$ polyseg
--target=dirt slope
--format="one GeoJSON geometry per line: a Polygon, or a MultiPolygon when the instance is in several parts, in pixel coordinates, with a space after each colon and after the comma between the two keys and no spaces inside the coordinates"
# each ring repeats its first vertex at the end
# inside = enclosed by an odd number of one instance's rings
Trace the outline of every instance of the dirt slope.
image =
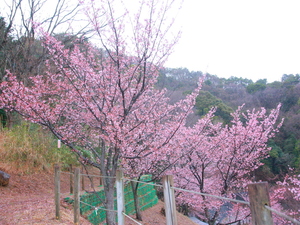
{"type": "MultiPolygon", "coordinates": [[[[60,224],[73,224],[73,213],[71,209],[62,204],[61,209],[61,213],[62,217],[60,221],[56,220],[55,217],[54,192],[53,193],[54,186],[53,182],[54,178],[53,173],[42,173],[44,174],[25,175],[11,174],[10,184],[6,187],[0,187],[0,225],[37,225],[60,224]]],[[[143,221],[140,223],[147,225],[162,225],[166,224],[165,219],[161,212],[162,207],[164,206],[163,202],[159,202],[157,205],[143,212],[143,221]]],[[[67,193],[69,189],[69,182],[68,184],[69,175],[62,174],[62,180],[66,181],[61,183],[61,193],[67,193]]],[[[192,222],[188,217],[178,214],[178,224],[187,225],[195,225],[196,223],[192,222]]],[[[91,224],[82,217],[80,220],[80,224],[91,224]]],[[[137,224],[127,219],[126,219],[126,225],[137,224]]]]}

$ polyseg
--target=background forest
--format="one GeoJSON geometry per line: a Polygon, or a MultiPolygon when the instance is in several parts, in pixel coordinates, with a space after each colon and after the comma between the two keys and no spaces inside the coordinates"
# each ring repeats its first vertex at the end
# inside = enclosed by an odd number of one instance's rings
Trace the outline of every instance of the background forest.
{"type": "MultiPolygon", "coordinates": [[[[189,121],[192,125],[198,116],[203,116],[214,106],[218,106],[214,119],[228,125],[232,119],[230,114],[240,106],[244,104],[243,110],[250,110],[254,108],[258,109],[263,107],[269,110],[275,108],[278,103],[282,103],[280,117],[284,119],[284,123],[276,137],[269,142],[269,146],[272,147],[269,158],[264,160],[265,166],[257,171],[258,179],[270,180],[277,175],[286,173],[289,166],[299,170],[300,164],[300,74],[283,74],[281,81],[276,81],[268,84],[267,79],[261,79],[254,82],[250,79],[234,77],[227,78],[220,78],[216,75],[206,74],[202,88],[196,101],[194,118],[190,117],[189,121]]],[[[201,71],[194,72],[184,68],[171,69],[169,68],[161,71],[161,75],[157,86],[160,88],[167,87],[169,96],[174,102],[181,98],[195,88],[198,79],[204,75],[201,71]]]]}

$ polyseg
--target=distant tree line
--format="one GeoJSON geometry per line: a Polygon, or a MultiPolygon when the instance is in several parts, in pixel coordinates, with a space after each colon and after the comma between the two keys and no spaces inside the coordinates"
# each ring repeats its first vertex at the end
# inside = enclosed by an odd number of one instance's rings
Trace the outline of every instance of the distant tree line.
{"type": "Polygon", "coordinates": [[[300,74],[283,74],[281,80],[268,83],[266,79],[260,79],[255,82],[249,79],[235,77],[225,78],[220,78],[215,75],[208,74],[204,75],[201,71],[190,71],[185,68],[168,68],[161,70],[161,74],[157,84],[157,88],[167,88],[169,97],[175,101],[183,97],[187,93],[189,93],[196,87],[199,77],[205,77],[202,88],[196,100],[195,113],[199,118],[204,115],[213,107],[217,107],[214,120],[221,121],[225,124],[231,123],[231,113],[244,103],[244,111],[255,108],[259,110],[262,106],[268,110],[274,109],[280,102],[282,105],[280,116],[285,120],[282,127],[276,137],[269,141],[269,146],[272,147],[269,158],[264,160],[265,166],[256,171],[258,175],[266,177],[272,177],[278,174],[285,174],[288,170],[289,166],[300,170],[300,74]]]}

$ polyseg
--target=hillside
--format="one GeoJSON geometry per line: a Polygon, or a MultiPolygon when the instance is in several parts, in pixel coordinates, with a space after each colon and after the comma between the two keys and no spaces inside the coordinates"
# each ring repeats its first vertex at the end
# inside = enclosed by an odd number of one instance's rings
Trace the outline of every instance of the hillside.
{"type": "MultiPolygon", "coordinates": [[[[8,187],[0,187],[1,204],[0,207],[0,225],[9,225],[13,224],[15,225],[34,224],[38,225],[47,224],[73,224],[73,212],[71,208],[62,201],[61,209],[62,219],[59,221],[55,220],[55,209],[53,193],[53,175],[52,171],[47,173],[40,173],[29,175],[25,175],[11,174],[10,183],[8,187]]],[[[164,203],[160,201],[157,205],[143,212],[143,220],[142,224],[149,225],[165,224],[165,218],[160,211],[164,207],[164,203]]],[[[61,182],[61,193],[67,193],[69,189],[68,182],[69,176],[65,174],[61,174],[62,178],[65,182],[61,182]]],[[[178,224],[195,225],[188,217],[178,213],[178,224]]],[[[80,224],[85,225],[91,224],[86,220],[80,217],[80,224]]],[[[126,225],[135,224],[127,219],[126,221],[126,225]]]]}
{"type": "MultiPolygon", "coordinates": [[[[269,147],[273,147],[269,158],[264,160],[265,166],[257,171],[259,174],[258,180],[283,175],[289,171],[289,165],[298,171],[300,168],[300,89],[300,74],[283,74],[281,80],[268,83],[267,79],[260,79],[256,81],[239,77],[221,78],[216,75],[206,74],[202,86],[201,90],[197,98],[194,110],[195,114],[189,118],[188,125],[194,124],[199,117],[203,116],[213,107],[217,107],[214,119],[217,122],[221,122],[229,125],[232,118],[230,114],[240,106],[243,106],[243,111],[256,109],[257,111],[262,107],[269,111],[277,107],[281,103],[279,121],[284,117],[284,123],[276,137],[269,141],[269,147]]],[[[170,102],[175,102],[182,98],[196,88],[198,80],[204,77],[203,73],[199,71],[190,71],[185,68],[167,68],[162,70],[157,84],[157,88],[166,88],[168,96],[170,97],[170,102]]]]}
{"type": "MultiPolygon", "coordinates": [[[[59,221],[55,220],[54,189],[54,184],[53,163],[60,163],[61,165],[76,164],[76,159],[71,155],[69,150],[64,147],[57,149],[57,143],[50,134],[39,126],[22,121],[14,126],[10,129],[0,129],[0,153],[1,157],[0,166],[0,170],[9,173],[11,176],[9,185],[5,187],[0,186],[0,196],[1,200],[0,209],[0,225],[37,224],[73,224],[73,212],[70,206],[62,201],[61,208],[62,219],[59,221]]],[[[143,224],[164,224],[165,218],[160,212],[164,202],[160,202],[156,206],[144,211],[143,214],[144,219],[143,224]]],[[[61,175],[61,191],[62,195],[69,193],[70,176],[63,173],[61,175]]],[[[178,213],[179,224],[195,225],[190,219],[178,213]]],[[[81,224],[91,224],[86,220],[81,217],[81,224]]],[[[87,180],[85,181],[86,189],[89,184],[87,180]]],[[[130,220],[126,224],[132,224],[130,220]]]]}

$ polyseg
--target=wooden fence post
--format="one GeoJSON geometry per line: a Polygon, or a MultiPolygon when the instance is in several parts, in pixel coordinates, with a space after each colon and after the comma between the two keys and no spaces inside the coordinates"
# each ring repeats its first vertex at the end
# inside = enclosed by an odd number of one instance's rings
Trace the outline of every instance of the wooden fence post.
{"type": "MultiPolygon", "coordinates": [[[[85,190],[85,184],[84,180],[85,176],[81,176],[82,186],[82,188],[81,186],[82,190],[85,190]]],[[[84,167],[82,164],[81,171],[82,169],[82,174],[84,174],[85,170],[84,172],[84,167]]]]}
{"type": "Polygon", "coordinates": [[[55,171],[55,208],[56,214],[55,218],[58,220],[62,219],[61,218],[60,211],[60,166],[57,164],[56,163],[54,167],[55,171]]]}
{"type": "Polygon", "coordinates": [[[103,182],[101,170],[100,171],[100,178],[99,182],[100,186],[103,185],[103,182]]]}
{"type": "Polygon", "coordinates": [[[124,193],[124,189],[123,174],[122,170],[117,170],[116,176],[116,180],[117,198],[117,211],[118,225],[124,225],[125,223],[125,217],[124,212],[125,214],[124,193]]]}
{"type": "Polygon", "coordinates": [[[163,177],[163,181],[164,199],[165,205],[166,223],[168,225],[177,225],[177,219],[176,210],[175,199],[174,190],[171,188],[174,184],[172,175],[167,175],[163,177]]]}
{"type": "Polygon", "coordinates": [[[80,168],[75,168],[74,179],[74,224],[79,224],[80,208],[80,168]]]}
{"type": "Polygon", "coordinates": [[[69,168],[70,176],[70,194],[73,194],[73,175],[74,177],[73,172],[73,168],[71,163],[69,168]]]}
{"type": "Polygon", "coordinates": [[[268,183],[266,182],[259,182],[257,183],[253,183],[248,185],[248,192],[249,196],[251,213],[252,219],[252,224],[255,225],[273,225],[273,221],[271,212],[267,209],[266,210],[265,205],[271,207],[270,204],[269,192],[268,187],[268,183]]]}

